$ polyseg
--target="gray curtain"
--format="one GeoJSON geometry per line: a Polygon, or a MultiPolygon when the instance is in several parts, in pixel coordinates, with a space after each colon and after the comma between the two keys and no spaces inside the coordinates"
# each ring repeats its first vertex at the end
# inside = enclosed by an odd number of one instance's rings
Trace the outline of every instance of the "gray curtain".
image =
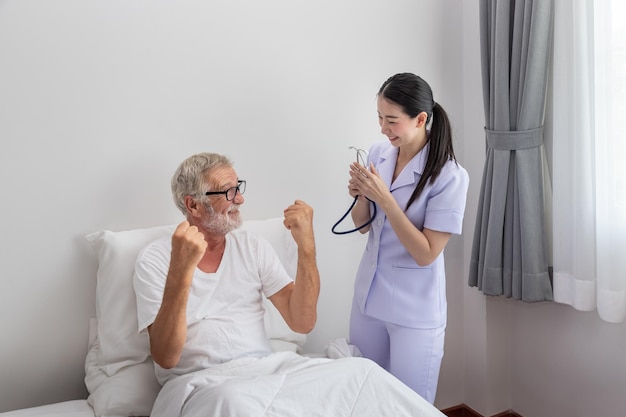
{"type": "Polygon", "coordinates": [[[485,109],[487,154],[483,174],[470,265],[469,285],[477,288],[487,295],[500,295],[530,302],[552,300],[552,288],[549,271],[544,212],[542,161],[543,125],[553,28],[553,0],[480,0],[480,20],[483,94],[485,109]]]}

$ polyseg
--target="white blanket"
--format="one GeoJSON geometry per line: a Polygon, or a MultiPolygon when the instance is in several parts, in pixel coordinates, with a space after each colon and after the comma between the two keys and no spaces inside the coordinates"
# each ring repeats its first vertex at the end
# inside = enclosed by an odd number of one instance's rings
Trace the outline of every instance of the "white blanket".
{"type": "Polygon", "coordinates": [[[446,417],[440,411],[372,361],[362,358],[344,358],[336,359],[304,357],[291,352],[279,352],[260,359],[248,358],[240,359],[209,369],[177,377],[167,382],[161,390],[151,413],[151,417],[216,417],[220,416],[269,417],[301,416],[340,417],[345,416],[366,417],[370,416],[419,417],[446,417]]]}

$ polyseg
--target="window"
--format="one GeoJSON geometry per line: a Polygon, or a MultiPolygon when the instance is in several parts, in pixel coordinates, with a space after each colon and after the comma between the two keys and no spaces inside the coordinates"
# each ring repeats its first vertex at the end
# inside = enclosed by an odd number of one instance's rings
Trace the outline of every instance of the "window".
{"type": "Polygon", "coordinates": [[[552,201],[553,213],[552,244],[555,301],[568,304],[579,310],[588,311],[596,310],[603,320],[616,323],[626,320],[626,130],[622,126],[626,117],[626,3],[620,0],[556,0],[555,5],[554,60],[552,106],[553,119],[551,168],[553,197],[552,201]]]}

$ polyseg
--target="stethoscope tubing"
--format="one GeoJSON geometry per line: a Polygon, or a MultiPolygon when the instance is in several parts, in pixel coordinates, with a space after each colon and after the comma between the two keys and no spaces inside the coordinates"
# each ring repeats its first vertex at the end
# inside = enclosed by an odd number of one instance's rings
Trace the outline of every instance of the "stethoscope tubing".
{"type": "Polygon", "coordinates": [[[331,230],[333,234],[342,235],[352,233],[357,231],[367,226],[372,223],[375,218],[377,213],[376,204],[370,199],[367,200],[373,203],[373,214],[371,218],[367,222],[362,225],[346,231],[336,231],[337,226],[346,218],[351,211],[355,205],[357,201],[359,196],[355,196],[354,200],[348,209],[345,213],[333,226],[331,230]]]}

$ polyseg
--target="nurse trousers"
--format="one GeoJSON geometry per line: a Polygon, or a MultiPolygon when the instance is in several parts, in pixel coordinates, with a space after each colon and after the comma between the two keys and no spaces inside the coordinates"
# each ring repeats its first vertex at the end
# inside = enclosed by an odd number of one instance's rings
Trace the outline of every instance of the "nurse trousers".
{"type": "Polygon", "coordinates": [[[445,333],[445,325],[438,328],[428,329],[418,329],[401,326],[370,317],[361,313],[357,305],[353,305],[350,320],[350,343],[356,346],[365,357],[374,361],[408,386],[432,404],[434,403],[443,354],[445,333]]]}

